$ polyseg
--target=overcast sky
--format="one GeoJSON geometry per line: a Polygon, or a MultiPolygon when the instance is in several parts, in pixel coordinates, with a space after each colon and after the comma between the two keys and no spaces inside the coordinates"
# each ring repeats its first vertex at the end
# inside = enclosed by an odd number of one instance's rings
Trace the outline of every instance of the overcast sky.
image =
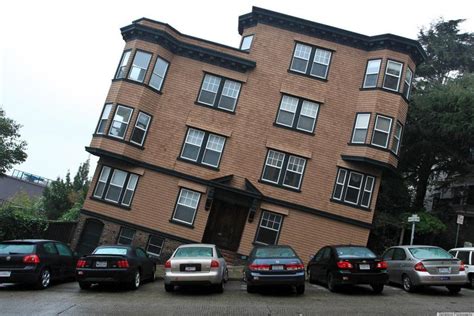
{"type": "MultiPolygon", "coordinates": [[[[448,19],[468,19],[462,26],[463,31],[474,32],[474,1],[417,1],[413,0],[383,1],[272,1],[268,0],[242,1],[177,1],[97,1],[3,1],[0,11],[0,104],[9,116],[22,125],[21,137],[28,142],[28,160],[14,168],[49,178],[63,177],[69,168],[74,174],[80,164],[90,156],[83,148],[88,145],[97,122],[124,45],[119,29],[143,16],[170,24],[182,33],[237,47],[240,41],[238,30],[238,16],[250,12],[253,5],[368,35],[391,33],[415,39],[420,28],[441,17],[448,19]]],[[[92,158],[93,166],[98,159],[92,158]]]]}

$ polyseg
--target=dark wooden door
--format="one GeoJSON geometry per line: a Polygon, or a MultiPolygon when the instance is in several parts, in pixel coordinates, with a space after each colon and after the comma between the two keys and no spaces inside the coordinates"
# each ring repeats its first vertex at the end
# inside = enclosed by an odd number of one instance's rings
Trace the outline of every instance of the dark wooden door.
{"type": "Polygon", "coordinates": [[[79,255],[91,254],[94,249],[98,246],[100,238],[102,234],[103,228],[103,223],[95,220],[87,220],[84,226],[81,236],[80,240],[76,249],[79,255]]]}

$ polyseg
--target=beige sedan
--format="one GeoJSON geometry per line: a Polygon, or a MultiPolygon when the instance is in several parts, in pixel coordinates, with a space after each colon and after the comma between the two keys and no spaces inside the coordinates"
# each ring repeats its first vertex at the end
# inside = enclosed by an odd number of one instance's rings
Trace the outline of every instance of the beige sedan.
{"type": "Polygon", "coordinates": [[[226,263],[220,251],[215,245],[209,244],[187,244],[177,248],[170,258],[165,264],[165,274],[164,278],[165,290],[168,292],[174,291],[175,286],[186,285],[205,285],[212,286],[216,292],[222,293],[224,289],[224,285],[228,279],[228,271],[226,263]]]}

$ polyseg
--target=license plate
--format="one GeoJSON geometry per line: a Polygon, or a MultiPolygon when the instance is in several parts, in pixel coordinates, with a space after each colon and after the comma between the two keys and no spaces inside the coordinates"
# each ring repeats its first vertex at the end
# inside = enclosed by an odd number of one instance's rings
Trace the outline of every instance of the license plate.
{"type": "Polygon", "coordinates": [[[272,268],[272,270],[283,270],[284,269],[283,265],[273,265],[272,268]]]}
{"type": "Polygon", "coordinates": [[[440,280],[443,281],[450,280],[450,277],[440,277],[440,280]]]}
{"type": "Polygon", "coordinates": [[[97,261],[95,265],[96,267],[101,268],[107,267],[107,262],[105,261],[97,261]]]}
{"type": "Polygon", "coordinates": [[[0,271],[0,277],[10,277],[11,275],[11,271],[0,271]]]}
{"type": "Polygon", "coordinates": [[[196,267],[194,266],[187,266],[186,268],[185,266],[185,271],[196,271],[196,267]]]}
{"type": "Polygon", "coordinates": [[[438,271],[440,273],[451,273],[451,269],[449,268],[439,268],[438,271]]]}
{"type": "Polygon", "coordinates": [[[370,270],[370,265],[368,264],[359,264],[359,269],[362,270],[370,270]]]}

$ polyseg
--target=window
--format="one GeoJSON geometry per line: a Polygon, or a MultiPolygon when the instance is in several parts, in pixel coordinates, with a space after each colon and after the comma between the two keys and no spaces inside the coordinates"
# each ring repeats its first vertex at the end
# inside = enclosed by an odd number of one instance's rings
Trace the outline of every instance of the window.
{"type": "Polygon", "coordinates": [[[375,184],[375,177],[358,172],[353,171],[342,168],[339,168],[336,178],[332,199],[364,208],[369,208],[370,206],[372,195],[375,184]]]}
{"type": "Polygon", "coordinates": [[[73,254],[70,248],[65,245],[61,243],[57,243],[55,244],[60,256],[64,256],[71,257],[73,256],[73,254]]]}
{"type": "Polygon", "coordinates": [[[254,35],[250,35],[243,37],[240,47],[240,51],[241,50],[247,51],[250,50],[251,46],[253,41],[254,35]]]}
{"type": "Polygon", "coordinates": [[[379,115],[377,115],[372,138],[372,144],[379,147],[386,148],[387,148],[388,144],[391,127],[392,121],[392,119],[390,118],[379,115]]]}
{"type": "Polygon", "coordinates": [[[328,70],[332,55],[331,51],[326,50],[319,48],[299,43],[296,43],[290,68],[290,70],[301,73],[313,76],[319,78],[326,79],[327,77],[328,70]],[[309,65],[311,60],[311,66],[309,65]]]}
{"type": "Polygon", "coordinates": [[[277,117],[276,124],[288,127],[307,132],[313,132],[319,108],[319,104],[287,95],[283,95],[277,117]]]}
{"type": "Polygon", "coordinates": [[[160,256],[163,247],[164,241],[164,239],[160,237],[154,235],[150,235],[147,246],[146,250],[148,254],[155,256],[160,256]]]}
{"type": "Polygon", "coordinates": [[[135,230],[133,229],[127,228],[122,226],[120,232],[117,242],[118,245],[131,245],[135,234],[135,230]]]}
{"type": "Polygon", "coordinates": [[[184,223],[189,225],[193,224],[199,202],[201,194],[200,193],[183,188],[181,188],[178,200],[173,215],[172,220],[184,223]]]}
{"type": "Polygon", "coordinates": [[[402,125],[398,122],[397,121],[395,128],[394,134],[393,135],[391,149],[393,153],[398,154],[400,146],[401,141],[402,125]]]}
{"type": "Polygon", "coordinates": [[[109,135],[114,137],[123,139],[125,135],[130,119],[132,115],[133,109],[131,108],[120,105],[118,105],[111,125],[109,131],[109,135]]]}
{"type": "Polygon", "coordinates": [[[49,242],[43,244],[43,248],[47,254],[51,254],[56,255],[58,254],[58,252],[54,244],[55,243],[49,242]]]}
{"type": "Polygon", "coordinates": [[[205,74],[200,93],[197,102],[203,104],[213,107],[232,112],[234,112],[237,101],[240,91],[241,83],[239,82],[209,74],[205,74]]]}
{"type": "Polygon", "coordinates": [[[97,129],[96,133],[99,134],[105,134],[106,125],[112,108],[112,104],[106,104],[103,109],[99,123],[97,129]]]}
{"type": "Polygon", "coordinates": [[[395,248],[393,255],[392,260],[404,260],[406,259],[406,255],[405,251],[401,248],[395,248]]]}
{"type": "Polygon", "coordinates": [[[222,136],[220,136],[192,128],[189,127],[180,158],[216,168],[219,166],[220,161],[226,138],[222,136]],[[203,144],[207,144],[204,147],[203,144]]]}
{"type": "Polygon", "coordinates": [[[141,146],[143,145],[144,141],[149,125],[151,118],[151,116],[140,111],[136,121],[130,140],[131,142],[141,146]]]}
{"type": "Polygon", "coordinates": [[[136,51],[136,52],[129,74],[128,78],[135,81],[142,82],[143,82],[147,70],[151,59],[152,54],[150,53],[145,52],[141,51],[136,51]]]}
{"type": "Polygon", "coordinates": [[[118,68],[116,74],[115,78],[118,79],[125,78],[126,76],[126,72],[125,72],[131,52],[131,50],[129,50],[124,52],[123,52],[121,60],[118,68]]]}
{"type": "Polygon", "coordinates": [[[398,92],[399,88],[400,79],[403,65],[404,64],[390,60],[388,60],[386,68],[384,80],[383,87],[389,90],[396,91],[398,92]]]}
{"type": "Polygon", "coordinates": [[[381,59],[376,59],[374,60],[368,60],[367,65],[366,72],[364,80],[363,88],[372,88],[377,86],[378,77],[381,63],[381,59]]]}
{"type": "Polygon", "coordinates": [[[300,188],[306,162],[306,159],[273,150],[268,150],[268,151],[264,168],[262,175],[262,181],[267,182],[294,189],[298,189],[300,188]],[[281,176],[284,169],[284,176],[281,176]]]}
{"type": "Polygon", "coordinates": [[[274,213],[266,212],[268,211],[263,211],[259,226],[256,235],[255,242],[268,245],[273,245],[277,243],[278,238],[280,231],[283,218],[282,216],[274,213]]]}
{"type": "Polygon", "coordinates": [[[130,206],[138,181],[138,175],[117,169],[113,169],[107,166],[103,166],[96,185],[93,196],[96,198],[119,204],[128,207],[130,206]]]}
{"type": "Polygon", "coordinates": [[[354,143],[365,143],[369,124],[370,120],[370,114],[366,113],[361,113],[357,114],[353,133],[351,142],[354,143]]]}
{"type": "Polygon", "coordinates": [[[149,83],[150,86],[160,91],[162,87],[164,79],[165,79],[169,63],[163,59],[159,57],[158,57],[155,64],[149,83]]]}
{"type": "Polygon", "coordinates": [[[410,95],[411,90],[411,86],[412,82],[413,72],[407,67],[406,73],[404,81],[403,95],[404,95],[406,99],[408,99],[410,95]]]}
{"type": "Polygon", "coordinates": [[[147,256],[145,252],[140,248],[137,248],[136,251],[136,255],[139,257],[143,258],[147,258],[147,256]]]}

